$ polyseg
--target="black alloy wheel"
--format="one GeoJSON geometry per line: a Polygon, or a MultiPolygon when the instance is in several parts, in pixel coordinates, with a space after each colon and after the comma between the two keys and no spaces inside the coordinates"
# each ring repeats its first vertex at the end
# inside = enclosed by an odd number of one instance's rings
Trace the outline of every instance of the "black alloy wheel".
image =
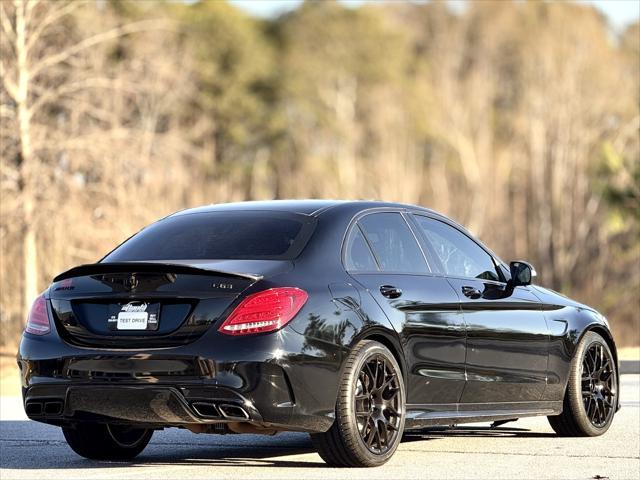
{"type": "Polygon", "coordinates": [[[613,361],[608,350],[603,343],[593,342],[585,352],[582,364],[582,394],[586,415],[594,426],[598,428],[603,428],[609,420],[615,407],[616,387],[616,378],[613,361]]]}
{"type": "Polygon", "coordinates": [[[618,383],[617,364],[610,348],[604,338],[597,333],[590,331],[585,334],[578,346],[573,358],[563,404],[563,410],[561,414],[548,417],[550,425],[559,436],[596,436],[605,433],[612,423],[618,404],[618,383]]]}
{"type": "Polygon", "coordinates": [[[398,374],[382,355],[374,355],[364,364],[358,376],[354,397],[356,417],[360,436],[362,440],[371,452],[378,455],[386,452],[394,443],[399,431],[402,409],[398,374]]]}
{"type": "Polygon", "coordinates": [[[346,362],[339,386],[338,396],[336,404],[336,418],[331,428],[326,432],[311,435],[312,441],[321,457],[330,465],[340,467],[366,467],[382,465],[390,459],[400,443],[405,424],[405,387],[401,369],[396,359],[386,346],[371,340],[364,340],[355,345],[346,362]]]}

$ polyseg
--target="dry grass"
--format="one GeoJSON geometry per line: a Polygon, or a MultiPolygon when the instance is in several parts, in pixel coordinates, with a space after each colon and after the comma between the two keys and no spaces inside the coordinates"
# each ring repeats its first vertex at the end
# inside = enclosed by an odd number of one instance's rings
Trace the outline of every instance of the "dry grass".
{"type": "Polygon", "coordinates": [[[624,347],[618,349],[618,355],[620,360],[640,360],[640,345],[635,347],[624,347]]]}
{"type": "Polygon", "coordinates": [[[1,351],[0,354],[0,396],[17,396],[21,394],[21,390],[20,389],[21,385],[19,372],[15,358],[15,352],[1,351]]]}

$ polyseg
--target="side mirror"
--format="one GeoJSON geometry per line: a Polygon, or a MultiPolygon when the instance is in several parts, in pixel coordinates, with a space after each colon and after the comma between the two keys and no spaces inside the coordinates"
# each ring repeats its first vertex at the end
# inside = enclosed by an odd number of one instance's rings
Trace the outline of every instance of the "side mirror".
{"type": "Polygon", "coordinates": [[[514,261],[510,263],[511,283],[513,287],[518,286],[523,286],[530,285],[537,274],[533,266],[527,262],[521,261],[514,261]]]}

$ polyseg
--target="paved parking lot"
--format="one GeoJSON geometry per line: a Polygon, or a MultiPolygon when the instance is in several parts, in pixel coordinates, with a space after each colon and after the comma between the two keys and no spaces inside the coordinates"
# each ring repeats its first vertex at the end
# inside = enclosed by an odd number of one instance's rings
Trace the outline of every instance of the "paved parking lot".
{"type": "Polygon", "coordinates": [[[622,379],[623,406],[608,433],[600,438],[572,439],[556,438],[544,418],[525,419],[491,430],[485,424],[407,434],[395,456],[387,465],[374,469],[357,469],[343,470],[327,468],[312,448],[307,436],[303,434],[283,434],[272,437],[249,435],[230,435],[224,436],[196,435],[186,431],[171,429],[156,433],[150,445],[134,462],[95,462],[80,458],[68,448],[59,429],[26,420],[19,397],[3,397],[0,401],[0,479],[5,480],[17,478],[59,479],[116,478],[229,478],[256,479],[273,478],[318,479],[342,478],[359,479],[451,478],[566,479],[640,479],[640,375],[624,375],[622,379]]]}

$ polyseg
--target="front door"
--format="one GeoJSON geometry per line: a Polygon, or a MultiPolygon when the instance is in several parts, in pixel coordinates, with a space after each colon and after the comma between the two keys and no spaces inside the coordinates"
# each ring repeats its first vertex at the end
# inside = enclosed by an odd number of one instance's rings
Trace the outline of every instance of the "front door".
{"type": "Polygon", "coordinates": [[[466,366],[467,380],[460,403],[485,403],[537,401],[541,399],[546,385],[549,342],[549,333],[539,300],[527,287],[511,288],[489,253],[466,234],[449,224],[428,216],[414,215],[416,222],[424,236],[427,246],[440,261],[440,267],[459,297],[467,329],[466,366]]]}

